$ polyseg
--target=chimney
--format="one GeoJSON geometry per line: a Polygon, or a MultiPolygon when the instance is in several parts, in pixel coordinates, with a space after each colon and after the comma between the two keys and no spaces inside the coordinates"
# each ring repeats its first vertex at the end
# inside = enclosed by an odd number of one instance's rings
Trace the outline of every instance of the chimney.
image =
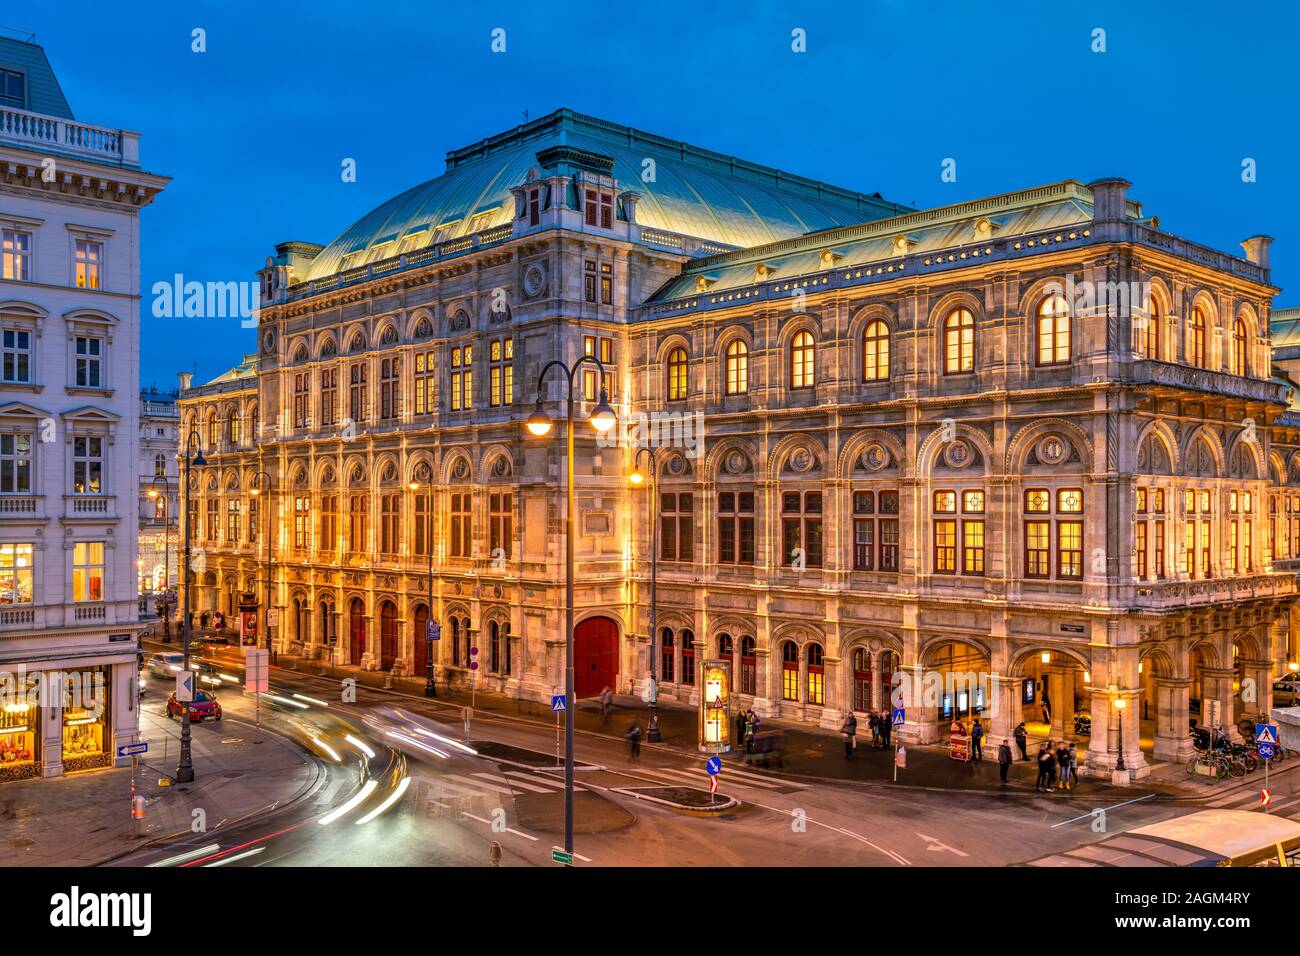
{"type": "Polygon", "coordinates": [[[1126,208],[1126,193],[1131,183],[1121,178],[1113,177],[1095,180],[1087,186],[1094,194],[1094,221],[1115,220],[1124,220],[1126,208]]]}
{"type": "Polygon", "coordinates": [[[1241,243],[1248,261],[1264,269],[1270,269],[1270,248],[1273,237],[1265,235],[1254,235],[1241,243]]]}
{"type": "Polygon", "coordinates": [[[178,375],[178,391],[183,392],[189,389],[192,377],[192,373],[184,372],[180,372],[178,375]]]}

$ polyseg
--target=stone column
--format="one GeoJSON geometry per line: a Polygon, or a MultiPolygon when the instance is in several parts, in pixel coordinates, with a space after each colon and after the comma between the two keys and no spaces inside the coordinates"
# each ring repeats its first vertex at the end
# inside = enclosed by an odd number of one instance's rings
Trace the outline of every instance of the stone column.
{"type": "Polygon", "coordinates": [[[1218,724],[1222,726],[1224,734],[1233,742],[1241,742],[1241,736],[1236,727],[1236,720],[1234,712],[1234,694],[1232,685],[1236,675],[1235,668],[1214,668],[1202,667],[1200,670],[1203,696],[1201,722],[1207,726],[1210,722],[1210,708],[1206,702],[1218,700],[1219,704],[1218,724]]]}
{"type": "Polygon", "coordinates": [[[901,742],[911,744],[922,743],[946,738],[946,727],[940,728],[939,708],[937,704],[924,700],[923,665],[902,663],[898,671],[902,674],[900,690],[905,710],[905,723],[901,728],[894,728],[894,736],[901,742]]]}
{"type": "Polygon", "coordinates": [[[990,690],[992,710],[989,732],[989,745],[996,746],[1003,738],[1007,739],[1015,752],[1013,733],[1015,727],[1020,721],[1020,697],[1021,677],[999,676],[991,676],[991,685],[990,690]]]}
{"type": "Polygon", "coordinates": [[[1189,733],[1189,707],[1191,678],[1152,677],[1156,700],[1154,758],[1174,763],[1184,763],[1195,752],[1189,733]]]}
{"type": "Polygon", "coordinates": [[[1091,715],[1091,735],[1084,765],[1080,770],[1081,775],[1108,777],[1116,765],[1119,750],[1117,724],[1112,722],[1112,695],[1104,688],[1092,687],[1089,707],[1091,715]]]}
{"type": "Polygon", "coordinates": [[[1273,664],[1271,660],[1248,659],[1240,662],[1244,672],[1241,696],[1243,713],[1236,715],[1238,719],[1244,716],[1258,717],[1268,715],[1272,708],[1272,684],[1273,664]]]}
{"type": "Polygon", "coordinates": [[[824,692],[824,703],[818,726],[828,729],[839,730],[844,714],[852,707],[852,702],[846,696],[849,692],[844,673],[844,663],[842,658],[826,655],[823,660],[825,685],[824,692]]]}
{"type": "Polygon", "coordinates": [[[1073,724],[1074,692],[1072,670],[1062,665],[1052,663],[1047,668],[1047,680],[1051,705],[1051,721],[1049,735],[1053,740],[1061,740],[1073,736],[1073,724]]]}
{"type": "Polygon", "coordinates": [[[1150,775],[1151,769],[1140,748],[1140,689],[1120,691],[1120,696],[1128,705],[1119,711],[1121,744],[1125,766],[1131,781],[1150,775]]]}
{"type": "Polygon", "coordinates": [[[756,714],[761,717],[770,717],[777,711],[771,693],[772,678],[769,672],[770,664],[770,655],[767,646],[760,645],[755,647],[755,694],[752,706],[756,714]]]}

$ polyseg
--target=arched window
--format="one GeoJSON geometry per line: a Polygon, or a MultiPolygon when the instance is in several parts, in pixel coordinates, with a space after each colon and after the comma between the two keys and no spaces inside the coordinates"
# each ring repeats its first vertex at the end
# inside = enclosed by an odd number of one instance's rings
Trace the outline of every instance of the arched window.
{"type": "Polygon", "coordinates": [[[1203,368],[1206,366],[1206,323],[1204,311],[1199,307],[1194,307],[1192,311],[1188,359],[1192,365],[1203,368]]]}
{"type": "Polygon", "coordinates": [[[725,354],[725,370],[726,374],[725,389],[725,394],[730,395],[746,394],[748,390],[748,376],[747,372],[748,348],[743,340],[735,339],[727,346],[725,354]]]}
{"type": "Polygon", "coordinates": [[[852,709],[856,711],[869,711],[873,709],[871,679],[872,681],[870,653],[864,648],[856,648],[852,654],[853,681],[852,709]]]}
{"type": "Polygon", "coordinates": [[[231,411],[228,417],[227,426],[227,440],[230,446],[237,446],[240,442],[240,421],[237,411],[231,411]]]}
{"type": "Polygon", "coordinates": [[[1138,330],[1139,353],[1145,358],[1156,360],[1161,359],[1161,330],[1163,322],[1159,300],[1151,294],[1147,307],[1147,315],[1141,319],[1142,323],[1138,330]]]}
{"type": "Polygon", "coordinates": [[[501,636],[498,621],[492,621],[489,625],[489,644],[488,669],[490,673],[499,673],[503,657],[501,646],[501,636]]]}
{"type": "Polygon", "coordinates": [[[792,641],[785,641],[782,646],[782,696],[784,700],[793,701],[799,701],[798,675],[799,671],[799,657],[797,645],[792,641]]]}
{"type": "Polygon", "coordinates": [[[1068,364],[1070,357],[1070,321],[1068,304],[1062,295],[1054,294],[1044,299],[1038,308],[1037,325],[1037,365],[1044,366],[1068,364]]]}
{"type": "Polygon", "coordinates": [[[797,333],[792,340],[790,348],[790,389],[812,388],[815,384],[815,346],[812,334],[805,330],[797,333]]]}
{"type": "Polygon", "coordinates": [[[885,321],[873,320],[865,328],[863,338],[863,368],[862,375],[863,381],[881,381],[888,380],[890,376],[890,333],[885,321]]]}
{"type": "Polygon", "coordinates": [[[966,308],[957,308],[948,315],[944,323],[944,374],[956,374],[974,371],[974,322],[972,313],[966,308]]]}
{"type": "Polygon", "coordinates": [[[661,680],[665,682],[672,682],[674,678],[674,633],[671,628],[661,628],[660,641],[661,667],[661,680]]]}
{"type": "Polygon", "coordinates": [[[823,649],[819,644],[812,643],[807,646],[806,653],[807,661],[806,690],[806,701],[811,704],[825,705],[825,675],[823,649]]]}
{"type": "Polygon", "coordinates": [[[461,661],[460,646],[461,642],[460,627],[459,619],[453,615],[450,619],[451,639],[450,637],[451,657],[451,666],[460,667],[461,661]]]}
{"type": "Polygon", "coordinates": [[[695,638],[692,630],[686,629],[681,632],[681,645],[682,659],[680,675],[680,682],[686,685],[695,685],[695,638]]]}
{"type": "Polygon", "coordinates": [[[672,350],[667,360],[667,395],[669,401],[676,401],[685,400],[688,395],[688,361],[685,349],[679,347],[672,350]]]}
{"type": "Polygon", "coordinates": [[[740,647],[740,693],[752,695],[756,694],[756,646],[755,639],[751,636],[746,635],[741,638],[740,647]]]}
{"type": "Polygon", "coordinates": [[[732,657],[734,653],[734,642],[732,636],[724,633],[718,636],[718,652],[720,658],[728,659],[732,657]]]}
{"type": "Polygon", "coordinates": [[[1247,337],[1245,324],[1240,318],[1234,322],[1232,338],[1232,367],[1231,371],[1235,374],[1244,376],[1248,374],[1247,349],[1247,337]]]}

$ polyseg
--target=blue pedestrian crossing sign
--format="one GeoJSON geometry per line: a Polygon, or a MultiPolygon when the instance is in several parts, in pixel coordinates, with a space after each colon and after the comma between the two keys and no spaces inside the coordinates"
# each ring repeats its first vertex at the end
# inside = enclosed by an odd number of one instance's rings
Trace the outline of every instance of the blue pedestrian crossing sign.
{"type": "Polygon", "coordinates": [[[722,767],[722,763],[719,757],[715,755],[710,757],[706,763],[706,769],[709,775],[716,776],[719,774],[722,767]]]}
{"type": "Polygon", "coordinates": [[[1255,729],[1255,739],[1257,744],[1263,744],[1276,745],[1278,742],[1278,729],[1277,725],[1262,724],[1256,724],[1255,729]]]}
{"type": "Polygon", "coordinates": [[[552,712],[564,712],[566,709],[566,695],[552,695],[552,712]]]}
{"type": "Polygon", "coordinates": [[[900,707],[892,709],[892,724],[896,727],[905,725],[905,709],[900,707]]]}
{"type": "Polygon", "coordinates": [[[1257,751],[1260,757],[1266,760],[1271,760],[1275,755],[1275,745],[1270,743],[1262,742],[1257,744],[1257,751]]]}

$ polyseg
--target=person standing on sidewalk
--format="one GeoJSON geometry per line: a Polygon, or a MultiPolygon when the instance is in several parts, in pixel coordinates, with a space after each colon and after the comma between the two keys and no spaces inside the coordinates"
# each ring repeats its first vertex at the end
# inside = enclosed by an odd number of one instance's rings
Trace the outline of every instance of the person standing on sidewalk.
{"type": "Polygon", "coordinates": [[[1058,769],[1057,791],[1070,789],[1070,755],[1064,741],[1061,741],[1059,746],[1055,753],[1055,757],[1058,769]]]}
{"type": "Polygon", "coordinates": [[[751,707],[745,714],[744,745],[746,753],[752,753],[753,745],[757,727],[757,717],[751,707]]]}
{"type": "Polygon", "coordinates": [[[744,711],[738,711],[735,718],[735,743],[739,746],[745,746],[747,720],[747,713],[744,711]]]}
{"type": "Polygon", "coordinates": [[[642,732],[639,722],[635,719],[626,734],[629,744],[629,762],[637,762],[639,759],[640,743],[642,732]]]}
{"type": "Polygon", "coordinates": [[[1014,729],[1013,734],[1023,762],[1029,760],[1027,752],[1027,732],[1025,723],[1022,720],[1014,729]]]}
{"type": "Polygon", "coordinates": [[[1078,784],[1078,778],[1077,774],[1078,768],[1078,760],[1076,744],[1071,742],[1068,749],[1069,755],[1069,784],[1075,788],[1078,784]]]}
{"type": "Polygon", "coordinates": [[[1050,747],[1050,742],[1045,741],[1041,744],[1037,757],[1037,764],[1038,770],[1036,788],[1040,791],[1050,791],[1050,785],[1053,770],[1055,766],[1054,755],[1050,747]]]}
{"type": "Polygon", "coordinates": [[[890,716],[882,712],[878,717],[877,725],[881,736],[881,744],[882,748],[888,750],[891,746],[890,741],[892,726],[890,716]]]}
{"type": "Polygon", "coordinates": [[[611,689],[606,685],[601,692],[599,697],[602,715],[602,725],[608,725],[611,713],[613,700],[611,689]]]}
{"type": "Polygon", "coordinates": [[[856,744],[856,732],[857,724],[855,715],[850,711],[846,716],[841,726],[841,736],[844,742],[845,758],[851,760],[856,744]]]}
{"type": "Polygon", "coordinates": [[[869,711],[869,725],[872,736],[872,750],[880,749],[880,729],[879,725],[880,717],[875,711],[869,711]]]}
{"type": "Polygon", "coordinates": [[[999,765],[1000,781],[1002,785],[1007,785],[1009,768],[1013,760],[1013,756],[1011,748],[1007,739],[1003,738],[998,749],[998,761],[999,765]]]}
{"type": "Polygon", "coordinates": [[[980,719],[977,717],[974,721],[971,733],[972,749],[972,756],[975,761],[982,761],[983,757],[982,743],[984,732],[980,719]]]}

